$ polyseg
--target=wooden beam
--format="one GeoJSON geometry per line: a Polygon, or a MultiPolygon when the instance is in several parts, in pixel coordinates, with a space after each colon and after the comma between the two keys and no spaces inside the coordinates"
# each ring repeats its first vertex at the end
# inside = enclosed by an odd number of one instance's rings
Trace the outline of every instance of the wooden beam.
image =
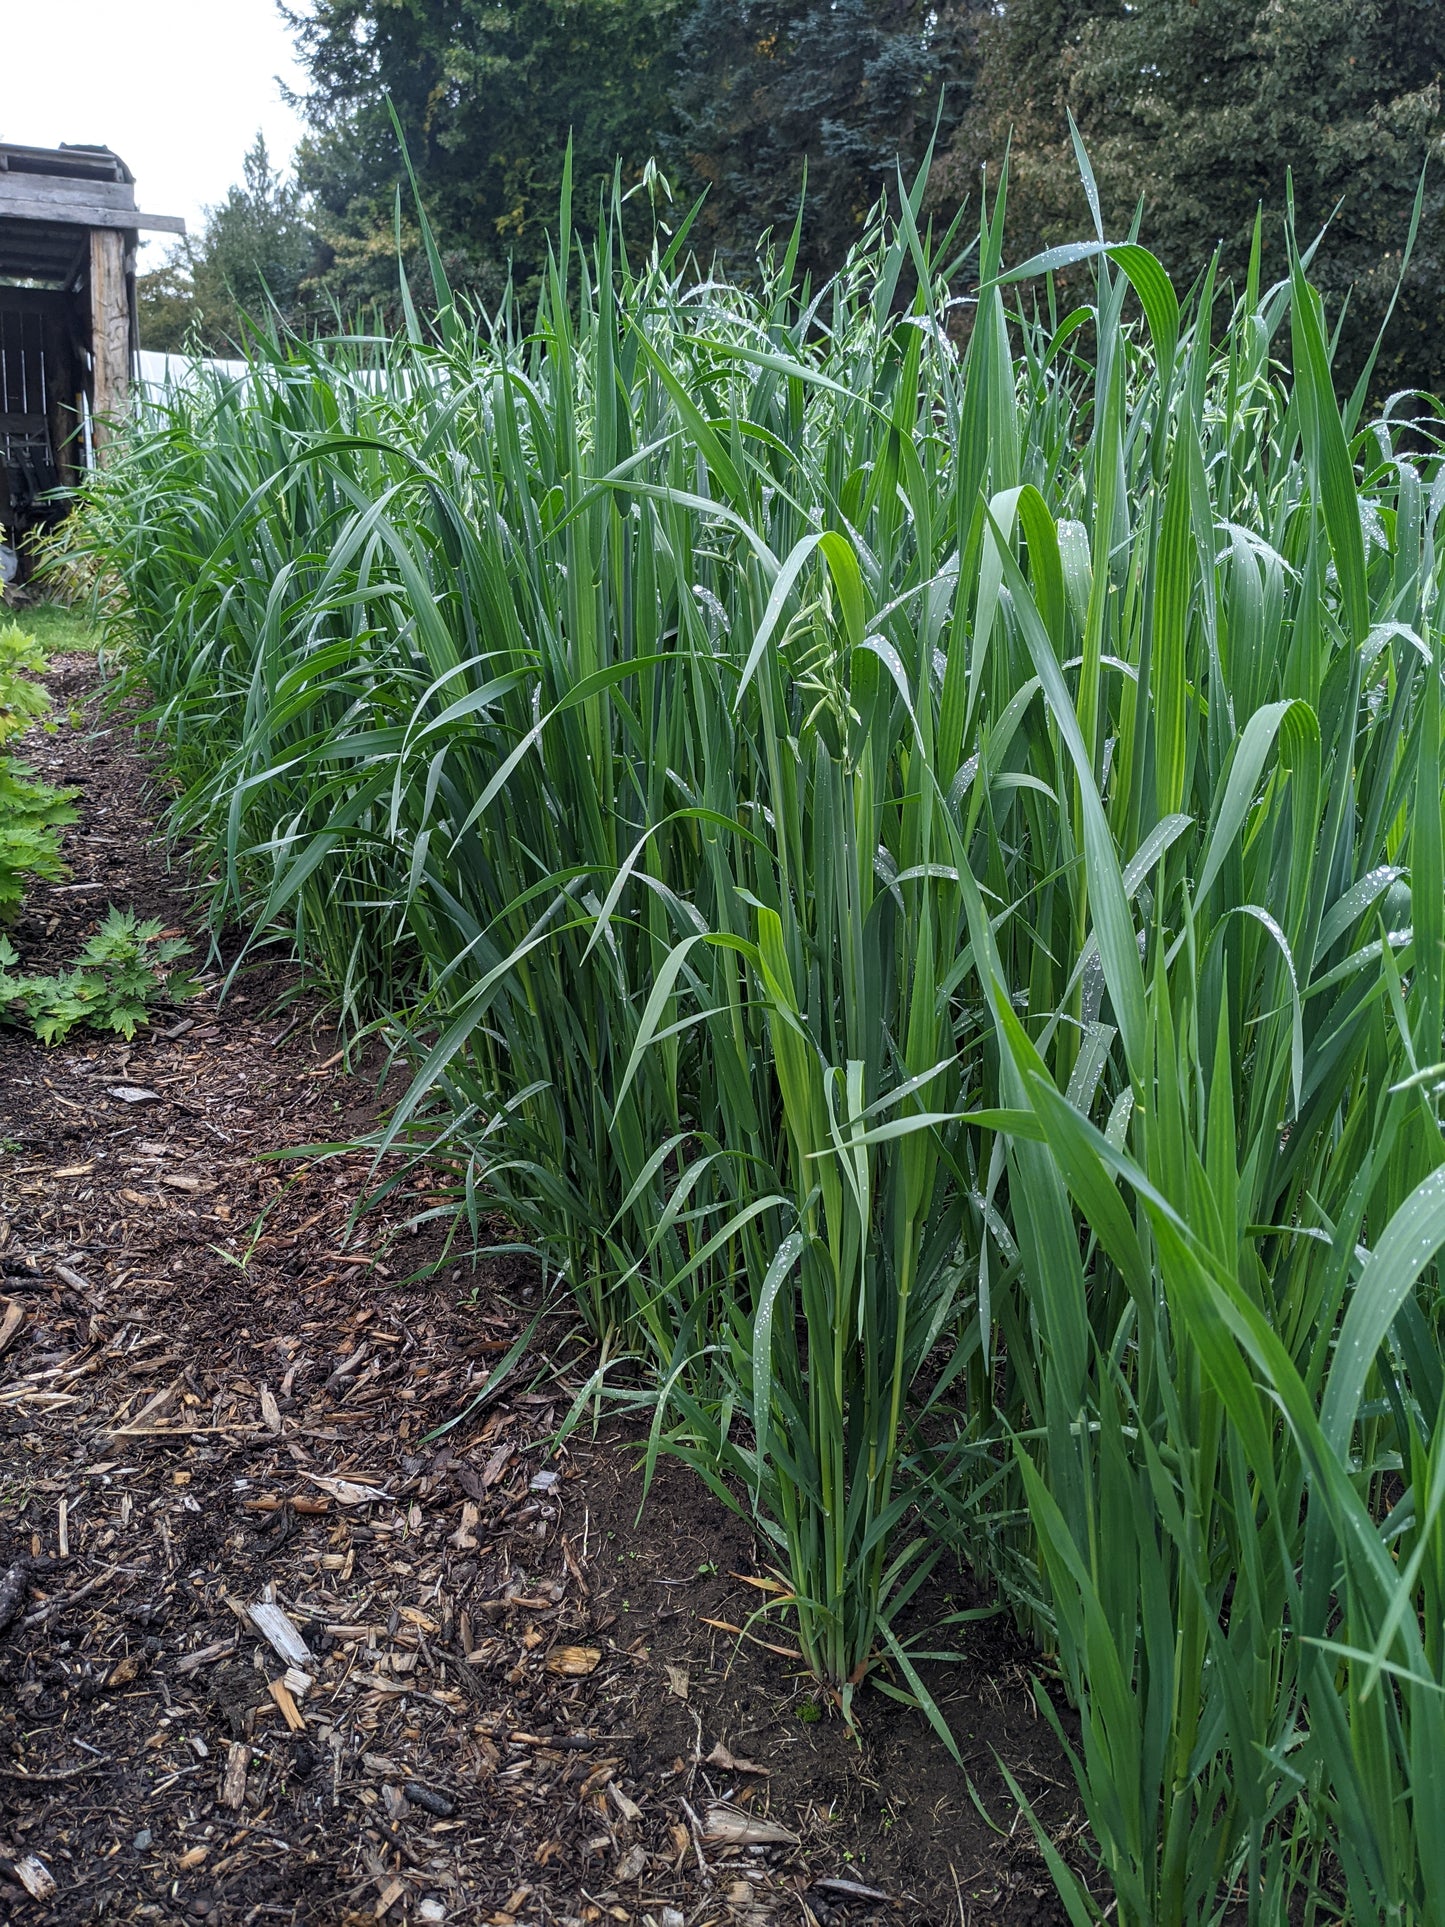
{"type": "Polygon", "coordinates": [[[85,146],[46,148],[20,143],[2,142],[0,146],[0,171],[8,170],[67,178],[130,182],[132,178],[120,158],[109,148],[85,146]]]}
{"type": "Polygon", "coordinates": [[[95,444],[100,459],[111,433],[123,421],[129,401],[130,371],[130,318],[123,234],[113,229],[95,228],[90,237],[91,347],[93,362],[93,405],[95,444]]]}
{"type": "Polygon", "coordinates": [[[150,214],[136,209],[132,187],[84,181],[51,180],[24,174],[0,174],[0,218],[40,222],[51,225],[96,227],[186,233],[182,217],[150,214]]]}
{"type": "Polygon", "coordinates": [[[76,226],[94,228],[101,227],[124,231],[166,232],[184,235],[187,230],[183,217],[153,214],[133,209],[110,209],[99,206],[77,204],[73,206],[6,199],[0,203],[0,218],[33,222],[53,227],[76,226]]]}
{"type": "Polygon", "coordinates": [[[61,208],[78,204],[132,214],[136,206],[133,187],[127,183],[109,183],[89,180],[20,173],[8,173],[0,177],[0,208],[8,211],[13,201],[51,208],[61,208]]]}

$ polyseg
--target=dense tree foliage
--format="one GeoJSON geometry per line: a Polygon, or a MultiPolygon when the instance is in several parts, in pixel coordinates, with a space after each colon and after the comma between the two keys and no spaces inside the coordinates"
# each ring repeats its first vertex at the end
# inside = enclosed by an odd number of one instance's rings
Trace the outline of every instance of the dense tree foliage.
{"type": "Polygon", "coordinates": [[[541,271],[555,220],[569,136],[574,148],[574,214],[585,229],[620,160],[625,185],[634,183],[666,123],[678,20],[685,0],[321,0],[289,13],[312,84],[306,105],[316,131],[301,153],[300,172],[315,199],[328,254],[322,280],[342,298],[393,295],[396,283],[393,222],[397,191],[405,180],[388,102],[394,108],[424,191],[426,206],[459,281],[495,299],[511,270],[524,285],[541,271]]]}
{"type": "MultiPolygon", "coordinates": [[[[1340,354],[1344,368],[1358,366],[1373,340],[1395,284],[1422,165],[1442,142],[1440,74],[1445,63],[1445,9],[1435,0],[1312,0],[1308,6],[1249,0],[1007,0],[983,32],[973,108],[935,178],[935,192],[949,201],[973,186],[978,167],[1010,151],[1010,229],[1015,250],[1078,236],[1090,220],[1067,127],[1070,112],[1081,130],[1096,172],[1108,231],[1120,235],[1142,202],[1144,238],[1187,283],[1221,243],[1227,270],[1243,269],[1257,208],[1266,210],[1267,272],[1283,273],[1282,210],[1292,174],[1302,239],[1331,223],[1313,270],[1336,314],[1350,295],[1340,354]]],[[[1445,384],[1445,170],[1437,163],[1427,183],[1426,216],[1381,368],[1389,383],[1445,384]]]]}
{"type": "Polygon", "coordinates": [[[937,6],[928,0],[695,0],[680,29],[672,104],[676,123],[666,148],[686,184],[708,191],[698,232],[703,253],[714,249],[726,266],[746,271],[763,230],[786,231],[795,219],[806,167],[807,187],[802,259],[818,273],[833,271],[860,234],[869,209],[896,180],[899,164],[909,176],[922,158],[941,110],[946,133],[968,104],[977,7],[965,0],[937,6]]]}
{"type": "MultiPolygon", "coordinates": [[[[453,281],[494,304],[511,276],[529,301],[545,265],[571,140],[574,221],[588,233],[617,173],[646,234],[647,202],[636,194],[648,160],[659,158],[680,206],[702,197],[693,243],[701,260],[749,276],[761,234],[787,235],[807,181],[801,262],[817,279],[839,266],[880,195],[917,168],[938,129],[931,204],[945,219],[1010,152],[1010,237],[1015,254],[1088,231],[1090,216],[1067,123],[1072,113],[1092,156],[1108,232],[1122,236],[1142,204],[1144,237],[1185,285],[1221,245],[1227,274],[1243,270],[1257,209],[1266,210],[1266,274],[1283,271],[1282,211],[1292,176],[1302,238],[1329,224],[1314,270],[1341,327],[1340,366],[1351,372],[1367,354],[1394,290],[1421,166],[1442,149],[1445,6],[1432,0],[1092,0],[316,0],[304,7],[283,0],[310,82],[296,184],[278,179],[260,143],[197,245],[143,282],[143,329],[149,345],[230,344],[269,295],[289,321],[372,304],[397,321],[397,231],[415,289],[427,281],[393,109],[453,281]]],[[[1375,385],[1445,387],[1445,157],[1427,175],[1424,220],[1375,385]]]]}

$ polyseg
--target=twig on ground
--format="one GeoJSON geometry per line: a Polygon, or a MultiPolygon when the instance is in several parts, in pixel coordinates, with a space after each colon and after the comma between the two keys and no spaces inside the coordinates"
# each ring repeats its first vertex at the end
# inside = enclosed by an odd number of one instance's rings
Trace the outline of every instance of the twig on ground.
{"type": "Polygon", "coordinates": [[[0,1778],[22,1783],[51,1784],[92,1776],[103,1771],[111,1763],[109,1758],[103,1757],[98,1760],[67,1768],[46,1770],[30,1770],[0,1764],[0,1778]]]}
{"type": "Polygon", "coordinates": [[[56,1597],[21,1620],[22,1630],[30,1630],[44,1623],[57,1613],[79,1602],[97,1589],[110,1574],[106,1572],[97,1575],[72,1593],[56,1597]]]}

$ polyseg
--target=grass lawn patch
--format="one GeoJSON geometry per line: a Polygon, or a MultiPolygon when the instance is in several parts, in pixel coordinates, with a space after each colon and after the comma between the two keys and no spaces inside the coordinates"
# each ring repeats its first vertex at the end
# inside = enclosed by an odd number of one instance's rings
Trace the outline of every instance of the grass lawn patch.
{"type": "Polygon", "coordinates": [[[100,627],[83,608],[50,601],[43,601],[19,608],[5,610],[6,619],[15,623],[36,642],[47,657],[70,653],[95,653],[100,649],[102,637],[100,627]]]}

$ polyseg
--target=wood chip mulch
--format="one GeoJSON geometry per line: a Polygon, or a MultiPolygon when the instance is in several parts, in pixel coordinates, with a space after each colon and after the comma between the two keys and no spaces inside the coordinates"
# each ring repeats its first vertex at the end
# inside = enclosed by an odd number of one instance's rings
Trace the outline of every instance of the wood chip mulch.
{"type": "MultiPolygon", "coordinates": [[[[285,973],[261,972],[220,995],[224,971],[211,967],[204,996],[125,1044],[84,1034],[49,1052],[11,1031],[0,1043],[0,1920],[198,1923],[429,1921],[707,1927],[919,1921],[1051,1927],[1062,1920],[1032,1841],[1003,1796],[993,1750],[1011,1761],[1066,1846],[1078,1834],[1067,1773],[1029,1698],[1027,1654],[984,1621],[977,1674],[955,1668],[945,1695],[972,1779],[958,1773],[917,1715],[885,1708],[863,1748],[838,1731],[795,1668],[727,1633],[753,1609],[751,1541],[679,1468],[665,1473],[640,1525],[636,1453],[623,1433],[552,1443],[588,1363],[564,1317],[545,1319],[502,1379],[495,1374],[533,1318],[537,1280],[522,1259],[440,1265],[432,1231],[406,1233],[403,1202],[352,1221],[369,1169],[358,1154],[274,1155],[359,1133],[379,1112],[376,1080],[347,1066],[311,1004],[277,1004],[285,973]]],[[[187,890],[154,835],[159,804],[134,733],[95,707],[93,665],[72,657],[56,665],[57,712],[78,703],[85,721],[38,739],[31,762],[85,789],[64,885],[36,888],[13,935],[27,965],[45,967],[72,952],[110,900],[184,924],[187,890]]]]}

